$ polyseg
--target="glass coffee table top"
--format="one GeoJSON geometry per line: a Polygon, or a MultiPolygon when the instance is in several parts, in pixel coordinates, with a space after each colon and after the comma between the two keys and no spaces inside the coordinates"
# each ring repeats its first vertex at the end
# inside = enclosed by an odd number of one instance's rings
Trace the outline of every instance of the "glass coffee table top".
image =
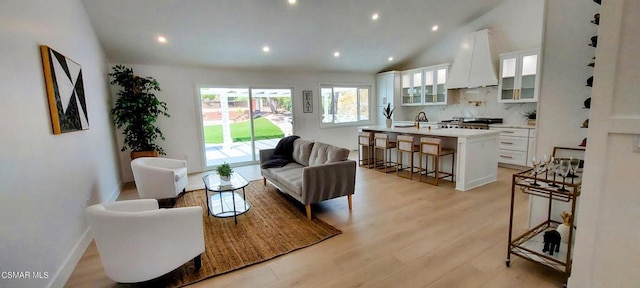
{"type": "Polygon", "coordinates": [[[230,191],[240,189],[245,187],[250,183],[237,173],[233,172],[230,177],[230,181],[223,181],[220,176],[216,173],[205,175],[203,179],[206,189],[210,191],[217,192],[230,191]]]}
{"type": "Polygon", "coordinates": [[[240,175],[234,172],[230,177],[230,181],[223,181],[217,173],[207,175],[203,177],[208,208],[210,215],[223,218],[228,217],[234,217],[235,224],[237,224],[237,215],[241,215],[249,210],[251,206],[246,199],[245,187],[250,183],[240,175]],[[235,191],[242,189],[242,194],[235,191]],[[208,194],[213,193],[212,196],[208,194]]]}

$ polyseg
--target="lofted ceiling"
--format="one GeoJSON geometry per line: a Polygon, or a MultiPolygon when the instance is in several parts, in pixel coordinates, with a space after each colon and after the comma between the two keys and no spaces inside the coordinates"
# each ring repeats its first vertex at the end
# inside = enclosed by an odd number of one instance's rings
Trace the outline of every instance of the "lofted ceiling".
{"type": "Polygon", "coordinates": [[[260,70],[339,71],[376,73],[415,57],[437,43],[448,33],[474,20],[506,0],[299,0],[292,6],[285,0],[82,0],[94,28],[107,54],[109,61],[114,63],[199,66],[260,70]],[[156,40],[160,36],[166,37],[167,43],[161,44],[156,40]],[[371,18],[374,12],[380,16],[376,21],[371,18]],[[262,52],[265,45],[269,46],[270,52],[262,52]],[[439,29],[432,32],[433,25],[438,25],[439,29]],[[336,50],[340,53],[340,57],[333,57],[336,50]]]}

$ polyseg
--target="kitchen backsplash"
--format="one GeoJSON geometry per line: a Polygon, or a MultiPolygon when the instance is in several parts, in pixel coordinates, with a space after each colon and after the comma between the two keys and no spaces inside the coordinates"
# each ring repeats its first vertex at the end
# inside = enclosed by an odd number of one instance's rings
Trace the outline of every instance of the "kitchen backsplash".
{"type": "Polygon", "coordinates": [[[497,85],[492,87],[487,87],[468,89],[449,90],[450,104],[437,106],[400,106],[395,109],[401,108],[395,119],[397,120],[412,121],[419,112],[425,112],[430,122],[437,122],[459,116],[466,117],[479,117],[502,118],[504,123],[509,124],[526,124],[527,120],[523,115],[528,111],[536,109],[538,103],[529,103],[505,104],[497,102],[498,89],[497,85]],[[481,101],[479,106],[468,101],[481,101]]]}

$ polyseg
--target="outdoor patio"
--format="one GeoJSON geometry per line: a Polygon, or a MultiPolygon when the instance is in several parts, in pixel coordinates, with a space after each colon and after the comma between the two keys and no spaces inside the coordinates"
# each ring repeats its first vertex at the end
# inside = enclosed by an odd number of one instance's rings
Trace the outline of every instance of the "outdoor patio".
{"type": "MultiPolygon", "coordinates": [[[[241,142],[226,144],[206,144],[205,147],[207,167],[215,166],[225,163],[223,162],[232,163],[245,163],[254,161],[251,150],[251,141],[241,142]]],[[[264,149],[274,148],[280,140],[282,138],[277,138],[275,139],[259,140],[255,141],[256,157],[255,161],[259,161],[259,150],[264,149]]]]}

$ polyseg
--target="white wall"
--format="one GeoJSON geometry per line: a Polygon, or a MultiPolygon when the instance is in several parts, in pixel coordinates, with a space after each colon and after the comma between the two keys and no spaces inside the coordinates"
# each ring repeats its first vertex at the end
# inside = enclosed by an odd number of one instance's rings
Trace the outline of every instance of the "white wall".
{"type": "MultiPolygon", "coordinates": [[[[162,90],[157,96],[163,101],[167,102],[170,118],[162,117],[158,122],[158,126],[166,137],[166,141],[158,143],[163,147],[169,158],[187,159],[189,173],[204,171],[205,167],[204,158],[202,150],[202,132],[198,123],[201,119],[201,113],[198,109],[199,96],[196,90],[197,85],[229,86],[233,87],[246,86],[261,88],[278,87],[293,88],[293,106],[294,134],[306,139],[315,140],[354,150],[358,148],[355,136],[357,132],[356,126],[336,128],[319,128],[320,118],[319,85],[323,83],[366,84],[372,85],[371,104],[373,108],[375,97],[375,74],[353,73],[289,72],[257,71],[238,71],[226,69],[197,68],[174,66],[140,65],[125,65],[134,69],[134,73],[143,76],[150,76],[157,79],[162,90]],[[302,113],[302,90],[312,90],[314,102],[313,113],[302,113]]],[[[120,154],[123,181],[133,181],[129,165],[129,150],[120,154]]],[[[118,135],[118,144],[120,148],[122,135],[118,135]]]]}
{"type": "Polygon", "coordinates": [[[5,0],[0,2],[0,68],[0,114],[2,142],[0,151],[0,270],[10,272],[47,272],[48,279],[0,279],[0,287],[27,287],[62,286],[90,241],[84,216],[84,208],[90,203],[106,201],[119,192],[119,183],[114,138],[109,113],[109,95],[106,80],[106,59],[82,5],[79,0],[5,0]],[[54,135],[53,136],[39,48],[41,44],[49,46],[82,65],[90,130],[54,135]]]}
{"type": "Polygon", "coordinates": [[[591,1],[548,1],[546,11],[545,32],[543,51],[541,88],[537,124],[538,128],[537,149],[537,154],[551,153],[554,146],[577,147],[587,134],[587,129],[579,128],[584,120],[588,118],[589,110],[583,108],[583,103],[591,94],[591,88],[586,87],[586,79],[593,75],[593,68],[587,66],[588,62],[595,54],[595,49],[589,46],[590,38],[597,34],[597,26],[589,22],[597,12],[599,6],[591,1]]]}
{"type": "Polygon", "coordinates": [[[640,2],[636,0],[609,0],[603,2],[601,9],[601,19],[598,33],[599,43],[597,48],[592,107],[589,112],[590,124],[588,131],[589,140],[586,157],[583,186],[578,216],[579,223],[574,254],[574,268],[569,283],[569,287],[638,287],[640,283],[640,276],[637,271],[640,266],[640,247],[637,242],[640,231],[640,198],[638,194],[640,185],[638,174],[640,170],[640,100],[638,93],[640,89],[640,56],[638,32],[640,28],[640,2]]]}
{"type": "MultiPolygon", "coordinates": [[[[416,58],[395,69],[400,70],[421,67],[444,63],[453,63],[463,36],[467,33],[487,28],[491,31],[490,41],[495,70],[499,73],[499,54],[509,52],[541,46],[543,22],[544,0],[508,0],[477,19],[447,35],[442,41],[416,58]]],[[[448,120],[455,116],[480,117],[502,117],[507,124],[525,124],[526,120],[521,116],[524,112],[536,109],[536,103],[518,104],[497,104],[498,91],[496,86],[488,88],[468,89],[459,89],[458,94],[450,93],[451,104],[446,106],[408,107],[397,107],[397,120],[414,120],[415,115],[422,111],[426,113],[430,121],[448,120]],[[479,107],[468,103],[468,99],[485,101],[479,107]]]]}
{"type": "MultiPolygon", "coordinates": [[[[589,22],[598,11],[600,6],[590,1],[547,1],[546,10],[541,87],[537,121],[536,155],[552,154],[553,147],[578,147],[583,138],[587,137],[587,129],[580,128],[584,120],[588,119],[589,109],[583,109],[584,102],[591,94],[591,88],[586,86],[586,79],[593,75],[594,69],[586,65],[595,54],[596,50],[588,45],[591,37],[597,34],[597,26],[589,22]]],[[[534,226],[547,217],[547,204],[546,200],[534,197],[531,206],[530,225],[534,226]]],[[[570,210],[570,205],[555,200],[551,215],[554,220],[561,221],[561,212],[570,210]]]]}

